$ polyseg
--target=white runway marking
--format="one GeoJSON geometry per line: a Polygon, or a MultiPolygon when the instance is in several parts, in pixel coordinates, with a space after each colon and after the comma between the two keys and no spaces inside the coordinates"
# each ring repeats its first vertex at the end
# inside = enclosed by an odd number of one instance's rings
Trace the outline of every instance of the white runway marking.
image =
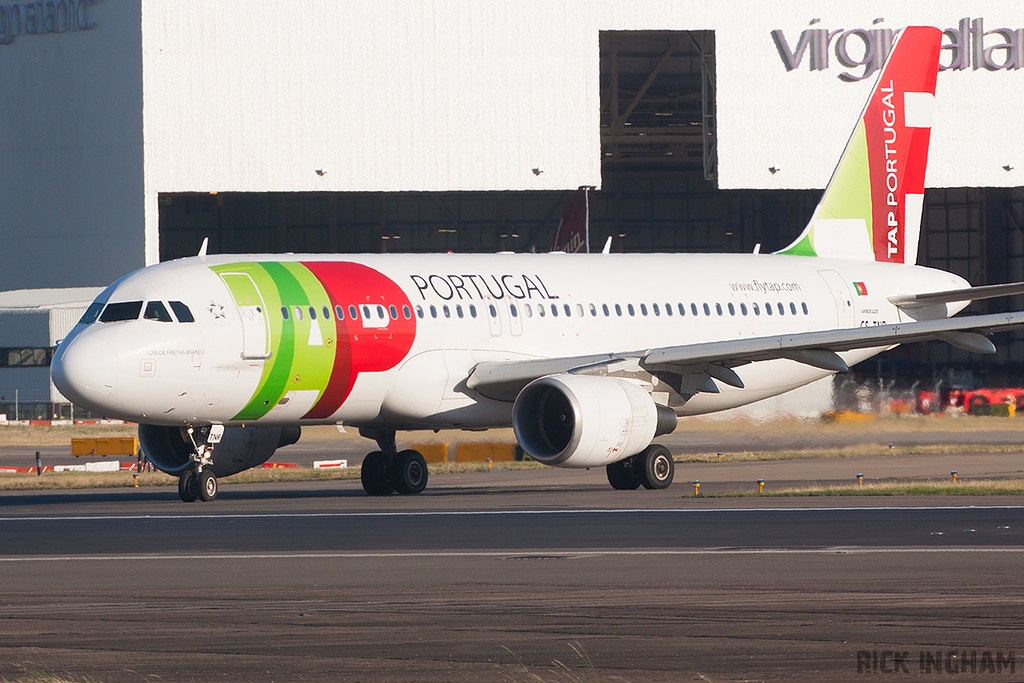
{"type": "Polygon", "coordinates": [[[57,562],[194,561],[201,560],[247,560],[350,559],[499,558],[516,559],[577,558],[653,556],[764,555],[866,555],[889,554],[976,554],[981,553],[1024,554],[1024,548],[885,548],[881,549],[859,548],[768,549],[737,549],[653,550],[644,549],[630,550],[555,551],[545,550],[484,551],[364,552],[285,553],[156,554],[148,555],[47,556],[0,558],[0,563],[57,562]]]}
{"type": "Polygon", "coordinates": [[[761,514],[767,512],[852,512],[875,511],[966,511],[1001,510],[1024,511],[1024,506],[880,506],[846,507],[772,508],[670,509],[580,509],[556,510],[483,510],[461,511],[433,511],[306,513],[277,513],[173,515],[100,515],[5,517],[0,516],[0,522],[53,521],[117,521],[140,520],[220,520],[231,519],[366,518],[450,516],[496,516],[596,514],[607,515],[630,514],[676,514],[687,515],[737,513],[761,514]]]}

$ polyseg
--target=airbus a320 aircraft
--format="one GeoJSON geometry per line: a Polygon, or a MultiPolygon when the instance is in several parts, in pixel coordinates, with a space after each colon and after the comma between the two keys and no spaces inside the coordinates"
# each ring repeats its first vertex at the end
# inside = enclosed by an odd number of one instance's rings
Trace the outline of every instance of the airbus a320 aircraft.
{"type": "Polygon", "coordinates": [[[671,453],[653,440],[675,428],[678,417],[731,408],[781,393],[830,375],[902,342],[937,338],[980,354],[996,350],[985,334],[1024,325],[1022,313],[951,318],[974,299],[1024,292],[1021,284],[973,288],[957,275],[915,265],[941,33],[937,28],[913,27],[902,31],[810,223],[794,243],[775,254],[611,254],[205,255],[154,265],[125,276],[106,289],[55,352],[52,379],[64,396],[93,412],[137,422],[144,451],[155,467],[179,477],[182,500],[214,499],[218,479],[261,464],[279,447],[296,441],[302,425],[344,424],[379,444],[362,462],[362,485],[370,495],[420,493],[429,476],[422,454],[396,448],[397,430],[482,429],[511,425],[522,448],[540,463],[571,468],[604,466],[614,489],[665,488],[673,481],[671,453]]]}

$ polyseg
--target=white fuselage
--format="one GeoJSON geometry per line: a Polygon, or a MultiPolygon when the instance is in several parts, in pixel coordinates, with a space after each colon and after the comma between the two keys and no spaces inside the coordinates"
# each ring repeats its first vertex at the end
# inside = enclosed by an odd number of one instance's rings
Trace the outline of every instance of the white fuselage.
{"type": "MultiPolygon", "coordinates": [[[[59,347],[54,360],[54,382],[76,404],[110,417],[155,424],[345,424],[399,429],[496,427],[510,424],[512,403],[485,398],[465,385],[476,363],[621,353],[714,341],[896,323],[909,319],[887,296],[968,287],[959,276],[918,266],[774,255],[562,254],[471,255],[267,255],[194,257],[145,268],[122,279],[103,292],[96,305],[140,302],[140,314],[127,319],[78,325],[59,347]],[[180,302],[191,312],[194,322],[149,313],[153,301],[169,312],[180,302]]],[[[724,410],[782,393],[830,374],[826,371],[789,360],[770,360],[736,367],[745,388],[698,394],[673,406],[680,415],[724,410]]],[[[916,311],[916,319],[947,317],[963,307],[945,304],[916,311]]],[[[850,366],[881,351],[876,348],[841,353],[850,366]]]]}

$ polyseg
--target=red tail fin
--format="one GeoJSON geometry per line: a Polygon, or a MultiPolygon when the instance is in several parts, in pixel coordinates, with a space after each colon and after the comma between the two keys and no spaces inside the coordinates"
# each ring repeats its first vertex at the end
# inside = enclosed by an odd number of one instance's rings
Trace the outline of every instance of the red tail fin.
{"type": "Polygon", "coordinates": [[[562,251],[568,253],[589,253],[589,212],[590,194],[594,188],[581,187],[571,197],[562,216],[550,251],[562,251]]]}

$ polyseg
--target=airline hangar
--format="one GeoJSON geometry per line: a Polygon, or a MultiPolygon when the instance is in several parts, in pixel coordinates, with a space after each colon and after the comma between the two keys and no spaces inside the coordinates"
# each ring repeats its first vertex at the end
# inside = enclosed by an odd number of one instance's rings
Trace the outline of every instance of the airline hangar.
{"type": "MultiPolygon", "coordinates": [[[[773,251],[797,236],[818,200],[896,30],[909,23],[945,28],[919,262],[959,273],[975,285],[1024,279],[1024,146],[1018,104],[1024,100],[1024,11],[1013,0],[868,2],[844,8],[810,1],[758,3],[742,11],[712,0],[480,3],[467,0],[356,4],[302,0],[264,5],[239,0],[187,1],[50,0],[0,4],[0,82],[7,105],[0,110],[0,289],[98,287],[149,263],[195,254],[208,236],[211,252],[545,251],[572,189],[592,185],[591,243],[625,251],[773,251]]],[[[991,382],[1023,382],[1024,337],[1002,341],[998,356],[980,360],[941,343],[888,355],[879,372],[924,378],[965,369],[991,382]]],[[[1023,298],[974,304],[977,310],[1024,309],[1023,298]]]]}

